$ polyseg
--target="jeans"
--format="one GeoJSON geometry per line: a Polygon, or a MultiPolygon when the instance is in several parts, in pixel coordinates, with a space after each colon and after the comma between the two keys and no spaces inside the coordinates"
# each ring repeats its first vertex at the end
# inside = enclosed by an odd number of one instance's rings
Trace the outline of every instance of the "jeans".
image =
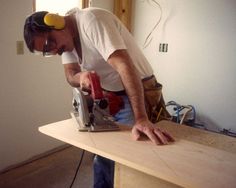
{"type": "MultiPolygon", "coordinates": [[[[94,159],[93,165],[94,171],[94,188],[113,188],[114,182],[114,161],[111,160],[98,155],[96,155],[94,159]]],[[[133,125],[134,121],[133,111],[132,110],[127,96],[122,96],[124,103],[124,108],[119,111],[114,117],[115,121],[116,121],[123,124],[130,125],[130,126],[133,125]]]]}

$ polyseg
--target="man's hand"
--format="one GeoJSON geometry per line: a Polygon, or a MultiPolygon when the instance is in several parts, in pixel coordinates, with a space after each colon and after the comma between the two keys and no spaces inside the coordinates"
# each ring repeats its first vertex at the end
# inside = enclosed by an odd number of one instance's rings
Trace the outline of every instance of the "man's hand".
{"type": "Polygon", "coordinates": [[[173,137],[168,133],[165,131],[163,131],[158,128],[152,123],[148,120],[143,120],[136,122],[132,129],[132,135],[133,139],[138,140],[140,139],[141,135],[141,134],[145,134],[154,144],[159,145],[164,145],[170,143],[168,142],[173,142],[175,141],[173,137]]]}
{"type": "Polygon", "coordinates": [[[95,71],[81,71],[81,69],[78,63],[76,62],[74,63],[64,64],[64,68],[66,77],[69,84],[73,87],[80,87],[85,91],[90,91],[90,87],[91,85],[89,77],[89,73],[95,71]]]}
{"type": "Polygon", "coordinates": [[[82,90],[86,91],[90,91],[91,89],[91,80],[89,78],[89,74],[92,72],[94,73],[94,71],[83,71],[84,72],[80,72],[79,75],[80,86],[82,90]]]}

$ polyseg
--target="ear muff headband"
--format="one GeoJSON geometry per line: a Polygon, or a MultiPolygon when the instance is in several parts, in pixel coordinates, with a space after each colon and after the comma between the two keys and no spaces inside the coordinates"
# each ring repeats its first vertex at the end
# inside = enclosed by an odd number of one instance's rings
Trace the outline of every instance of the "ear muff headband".
{"type": "Polygon", "coordinates": [[[44,20],[44,16],[49,12],[43,11],[39,11],[41,12],[36,12],[34,13],[26,19],[25,23],[25,27],[32,30],[33,31],[49,31],[53,28],[49,28],[46,24],[45,26],[44,20]]]}
{"type": "Polygon", "coordinates": [[[53,29],[61,30],[62,29],[65,27],[65,22],[64,17],[56,14],[52,14],[47,12],[48,11],[39,11],[41,12],[36,12],[34,13],[26,19],[25,24],[25,25],[29,25],[31,29],[37,31],[35,30],[42,31],[49,31],[53,29]]]}
{"type": "Polygon", "coordinates": [[[54,29],[60,30],[64,28],[65,26],[65,21],[64,17],[57,14],[55,14],[47,13],[44,17],[44,23],[48,26],[53,28],[54,29]]]}

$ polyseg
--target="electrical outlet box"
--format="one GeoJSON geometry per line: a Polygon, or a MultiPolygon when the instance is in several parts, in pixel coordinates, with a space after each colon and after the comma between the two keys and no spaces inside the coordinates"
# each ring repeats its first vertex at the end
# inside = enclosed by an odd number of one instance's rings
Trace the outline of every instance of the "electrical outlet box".
{"type": "Polygon", "coordinates": [[[168,52],[168,43],[160,43],[159,46],[159,52],[168,52]]]}
{"type": "Polygon", "coordinates": [[[16,51],[17,55],[23,55],[24,53],[24,42],[22,41],[16,41],[16,51]]]}

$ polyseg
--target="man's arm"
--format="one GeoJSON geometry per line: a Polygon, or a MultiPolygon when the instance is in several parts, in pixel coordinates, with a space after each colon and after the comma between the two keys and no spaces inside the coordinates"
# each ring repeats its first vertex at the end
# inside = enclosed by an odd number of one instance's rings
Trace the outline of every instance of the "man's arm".
{"type": "Polygon", "coordinates": [[[90,87],[90,81],[88,77],[88,73],[90,72],[85,71],[81,72],[81,69],[78,63],[70,63],[68,64],[64,64],[64,69],[66,78],[68,83],[73,87],[81,87],[85,89],[90,87]]]}
{"type": "Polygon", "coordinates": [[[145,110],[143,89],[141,81],[139,77],[136,69],[130,57],[126,51],[127,50],[117,50],[109,57],[108,62],[119,74],[121,78],[128,96],[130,100],[136,121],[148,118],[146,113],[145,110]]]}
{"type": "Polygon", "coordinates": [[[144,98],[144,94],[142,85],[141,80],[138,75],[138,73],[132,61],[132,60],[126,50],[118,50],[111,54],[108,60],[108,62],[119,74],[123,83],[128,96],[129,97],[134,114],[135,120],[135,124],[132,130],[132,134],[135,140],[136,139],[137,140],[140,136],[141,133],[143,133],[149,137],[155,144],[167,144],[168,142],[173,140],[173,138],[169,137],[168,133],[164,133],[159,129],[154,126],[148,119],[145,108],[144,98]],[[165,135],[163,134],[167,134],[167,136],[165,135]]]}

